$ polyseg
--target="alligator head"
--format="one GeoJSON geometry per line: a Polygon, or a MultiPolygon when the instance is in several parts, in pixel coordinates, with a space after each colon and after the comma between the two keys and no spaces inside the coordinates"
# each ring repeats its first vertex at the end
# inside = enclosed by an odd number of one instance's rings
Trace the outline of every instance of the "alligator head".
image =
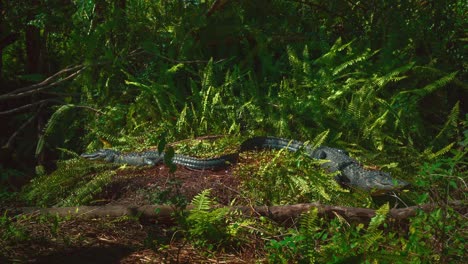
{"type": "Polygon", "coordinates": [[[107,162],[114,162],[120,156],[120,152],[110,149],[101,149],[97,151],[92,153],[85,153],[81,154],[81,157],[93,160],[100,159],[101,159],[107,162]]]}
{"type": "Polygon", "coordinates": [[[121,164],[125,164],[137,166],[154,165],[163,160],[163,154],[158,154],[157,152],[153,152],[149,151],[150,152],[134,153],[125,153],[123,154],[118,151],[110,149],[101,149],[95,152],[87,154],[83,154],[80,156],[92,160],[101,159],[107,162],[111,162],[121,164]]]}
{"type": "Polygon", "coordinates": [[[362,167],[357,161],[350,157],[346,151],[339,149],[327,147],[319,147],[319,148],[311,152],[311,156],[316,159],[329,160],[329,161],[321,165],[330,172],[341,172],[337,179],[342,185],[352,186],[372,193],[372,195],[380,195],[392,191],[401,189],[409,185],[407,182],[395,179],[388,173],[377,170],[368,170],[362,167]]]}
{"type": "Polygon", "coordinates": [[[363,185],[370,187],[370,191],[373,195],[377,195],[386,193],[392,191],[404,189],[405,187],[409,186],[409,183],[405,181],[396,179],[392,177],[389,173],[387,173],[380,171],[367,171],[367,177],[363,177],[362,181],[364,181],[363,185]]]}
{"type": "Polygon", "coordinates": [[[356,186],[360,189],[368,191],[373,195],[382,195],[389,192],[403,189],[409,185],[407,182],[393,178],[390,174],[382,171],[376,170],[367,170],[360,166],[354,164],[343,169],[339,178],[342,183],[346,185],[350,184],[351,185],[356,186]]]}

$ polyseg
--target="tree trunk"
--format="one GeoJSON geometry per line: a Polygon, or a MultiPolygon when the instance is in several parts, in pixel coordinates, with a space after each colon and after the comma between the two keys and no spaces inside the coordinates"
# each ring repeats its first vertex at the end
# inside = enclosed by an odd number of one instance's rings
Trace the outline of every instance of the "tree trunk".
{"type": "Polygon", "coordinates": [[[27,62],[26,69],[29,74],[35,73],[41,73],[43,68],[41,60],[42,54],[42,41],[39,28],[31,25],[27,25],[25,34],[26,40],[26,48],[27,62]]]}

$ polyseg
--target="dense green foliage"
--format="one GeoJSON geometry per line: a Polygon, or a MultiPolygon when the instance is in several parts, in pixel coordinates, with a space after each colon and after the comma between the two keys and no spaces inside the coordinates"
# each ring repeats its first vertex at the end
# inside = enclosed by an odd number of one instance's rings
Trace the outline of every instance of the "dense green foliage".
{"type": "MultiPolygon", "coordinates": [[[[421,214],[411,220],[408,236],[390,231],[383,232],[387,207],[383,206],[369,226],[348,226],[339,220],[324,222],[311,212],[298,230],[273,230],[264,223],[243,222],[231,215],[228,222],[223,222],[224,211],[209,212],[202,208],[186,219],[189,224],[184,233],[198,246],[212,249],[246,240],[250,236],[268,238],[265,248],[269,261],[284,262],[289,259],[306,262],[311,261],[404,261],[429,262],[462,259],[463,238],[456,232],[466,227],[448,204],[453,200],[465,201],[468,133],[467,94],[467,4],[460,0],[436,1],[351,1],[239,0],[206,1],[86,0],[62,1],[52,0],[28,1],[0,1],[1,19],[0,24],[0,120],[5,128],[0,134],[0,198],[8,197],[29,179],[33,180],[20,194],[22,201],[39,206],[88,204],[113,177],[112,165],[92,164],[76,159],[76,154],[104,147],[112,147],[123,150],[139,150],[197,136],[224,134],[229,137],[211,145],[179,143],[176,151],[203,156],[227,152],[244,138],[254,135],[272,135],[343,148],[365,164],[375,164],[397,177],[412,183],[415,189],[396,198],[407,204],[438,203],[443,207],[430,214],[421,214]],[[246,226],[269,230],[264,232],[238,232],[246,226]]],[[[242,182],[242,197],[260,204],[284,204],[316,200],[328,203],[377,208],[379,204],[366,194],[344,190],[333,181],[333,176],[318,170],[317,162],[306,160],[301,153],[289,154],[281,152],[258,154],[261,165],[242,165],[235,169],[242,182]]],[[[9,230],[4,237],[24,236],[4,216],[0,222],[0,228],[9,230]]],[[[201,193],[194,202],[203,205],[209,193],[201,193]]],[[[165,198],[161,195],[153,199],[164,202],[165,198]]]]}
{"type": "Polygon", "coordinates": [[[463,28],[466,7],[461,0],[444,3],[410,1],[396,5],[378,1],[362,2],[336,1],[325,3],[286,1],[236,2],[224,1],[219,7],[211,6],[213,1],[75,1],[66,6],[58,5],[56,1],[40,1],[35,4],[27,4],[20,1],[4,3],[3,8],[10,10],[3,24],[6,33],[14,34],[18,38],[3,49],[2,85],[4,94],[13,94],[0,100],[13,100],[9,108],[25,103],[19,99],[29,94],[37,107],[7,119],[11,127],[4,136],[2,146],[25,120],[38,113],[42,120],[38,131],[21,129],[7,146],[22,160],[34,151],[36,155],[55,153],[67,157],[56,148],[80,151],[101,146],[101,139],[113,145],[125,145],[134,148],[140,144],[155,144],[161,134],[173,139],[217,133],[270,134],[309,140],[325,130],[331,130],[327,144],[337,140],[362,148],[383,150],[386,146],[403,146],[422,150],[430,148],[439,149],[449,144],[458,132],[457,120],[466,110],[466,104],[456,104],[467,87],[463,80],[466,75],[463,28]],[[59,77],[64,78],[75,73],[70,80],[19,96],[14,87],[27,81],[42,80],[63,68],[71,69],[59,77]],[[39,42],[38,51],[28,51],[31,40],[39,42]],[[40,65],[32,65],[34,52],[39,53],[40,65]],[[39,136],[36,149],[29,143],[39,136]],[[34,40],[27,34],[37,34],[34,40]]]}
{"type": "Polygon", "coordinates": [[[41,206],[71,206],[84,204],[92,201],[94,195],[100,192],[102,187],[109,183],[112,176],[115,172],[109,169],[115,168],[115,164],[94,164],[78,159],[72,159],[58,163],[58,169],[49,175],[44,175],[33,180],[23,191],[23,199],[29,203],[41,206]]]}

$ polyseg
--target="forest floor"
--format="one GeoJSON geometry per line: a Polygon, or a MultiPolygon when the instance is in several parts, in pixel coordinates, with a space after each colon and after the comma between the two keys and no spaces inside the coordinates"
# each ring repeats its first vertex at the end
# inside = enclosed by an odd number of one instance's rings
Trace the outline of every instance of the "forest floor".
{"type": "MultiPolygon", "coordinates": [[[[17,235],[15,239],[0,239],[0,246],[3,250],[0,254],[0,263],[161,263],[249,263],[262,260],[262,256],[256,256],[258,251],[249,244],[249,248],[238,248],[228,252],[208,253],[195,248],[190,244],[181,239],[171,226],[154,223],[143,223],[137,219],[122,218],[92,219],[62,219],[58,220],[35,217],[31,217],[16,225],[25,236],[17,235]]],[[[190,170],[179,166],[175,173],[170,173],[169,168],[162,165],[157,167],[147,168],[136,168],[119,170],[111,182],[101,193],[91,205],[139,205],[154,204],[177,198],[184,197],[188,202],[203,190],[210,188],[212,197],[216,197],[217,202],[224,205],[228,205],[234,197],[239,196],[238,189],[240,182],[233,175],[231,169],[218,171],[206,171],[190,170]]],[[[2,211],[6,210],[5,205],[1,205],[2,211]]]]}

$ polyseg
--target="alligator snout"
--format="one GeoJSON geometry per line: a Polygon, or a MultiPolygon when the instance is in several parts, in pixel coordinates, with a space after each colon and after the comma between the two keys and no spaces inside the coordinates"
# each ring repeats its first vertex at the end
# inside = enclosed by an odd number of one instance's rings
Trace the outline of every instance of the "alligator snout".
{"type": "Polygon", "coordinates": [[[367,181],[366,185],[370,187],[372,186],[371,191],[373,195],[379,194],[383,194],[392,191],[401,190],[410,185],[408,182],[400,180],[394,178],[389,174],[384,172],[372,171],[371,174],[376,174],[374,175],[370,175],[370,177],[366,177],[367,181]]]}
{"type": "Polygon", "coordinates": [[[90,153],[84,153],[80,155],[81,157],[92,160],[99,159],[108,159],[108,158],[118,154],[118,152],[114,150],[108,149],[101,149],[97,151],[90,153]]]}

